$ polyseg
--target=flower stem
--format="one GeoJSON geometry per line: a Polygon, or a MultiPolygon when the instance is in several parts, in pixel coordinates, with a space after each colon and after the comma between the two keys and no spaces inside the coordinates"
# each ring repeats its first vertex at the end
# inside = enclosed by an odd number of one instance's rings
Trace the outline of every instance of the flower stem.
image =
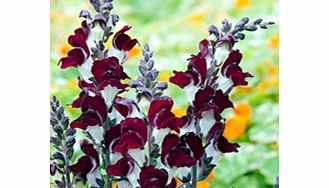
{"type": "MultiPolygon", "coordinates": [[[[107,175],[106,178],[106,180],[107,188],[112,188],[112,177],[107,175]]],[[[105,160],[106,166],[106,167],[110,165],[110,155],[108,150],[106,150],[107,152],[106,151],[105,156],[106,162],[105,160]]]]}
{"type": "Polygon", "coordinates": [[[152,157],[151,156],[152,148],[151,137],[152,139],[153,128],[150,124],[148,127],[148,165],[152,165],[153,161],[152,157]]]}
{"type": "Polygon", "coordinates": [[[66,168],[65,171],[66,175],[67,187],[70,188],[72,187],[70,179],[69,163],[69,160],[68,160],[66,152],[65,153],[65,163],[66,161],[65,168],[66,168]]]}
{"type": "Polygon", "coordinates": [[[192,166],[192,188],[196,188],[197,186],[197,178],[198,180],[197,173],[197,164],[196,164],[192,166]]]}

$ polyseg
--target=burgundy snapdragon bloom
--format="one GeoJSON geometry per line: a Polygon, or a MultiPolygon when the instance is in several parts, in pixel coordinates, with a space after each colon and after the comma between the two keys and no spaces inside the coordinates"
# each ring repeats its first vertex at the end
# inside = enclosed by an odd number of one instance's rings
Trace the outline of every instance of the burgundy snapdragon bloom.
{"type": "Polygon", "coordinates": [[[89,57],[90,56],[90,52],[86,42],[88,38],[90,33],[90,29],[87,25],[86,21],[83,21],[80,28],[79,28],[74,31],[74,35],[70,35],[68,39],[68,43],[74,48],[68,52],[67,57],[61,58],[59,62],[60,62],[60,68],[64,69],[70,67],[77,67],[78,65],[82,65],[89,57]]]}
{"type": "Polygon", "coordinates": [[[132,26],[125,26],[114,35],[112,43],[113,43],[114,48],[118,49],[119,50],[128,51],[132,49],[138,42],[137,39],[130,39],[132,38],[128,35],[124,33],[132,28],[130,27],[132,26]]]}
{"type": "Polygon", "coordinates": [[[101,126],[105,121],[107,117],[107,108],[104,101],[102,97],[98,95],[92,96],[90,96],[86,93],[82,93],[78,100],[73,103],[73,107],[81,107],[82,115],[81,113],[80,117],[75,120],[70,124],[71,128],[79,128],[84,130],[89,126],[97,126],[95,125],[101,126]]]}
{"type": "Polygon", "coordinates": [[[115,57],[112,56],[107,58],[95,61],[93,65],[91,70],[97,83],[98,84],[100,89],[102,89],[108,85],[110,85],[119,89],[123,89],[127,87],[129,85],[125,84],[123,84],[119,81],[123,79],[129,78],[125,72],[123,71],[123,67],[119,64],[119,60],[115,57]]]}
{"type": "Polygon", "coordinates": [[[145,144],[147,140],[147,127],[145,123],[142,119],[136,118],[126,118],[126,119],[122,121],[120,125],[119,125],[121,129],[121,134],[120,139],[112,151],[121,153],[123,155],[127,153],[129,149],[143,149],[145,144]]]}
{"type": "Polygon", "coordinates": [[[165,137],[163,142],[162,145],[161,160],[163,164],[172,168],[175,167],[190,167],[193,165],[200,159],[204,152],[204,149],[202,145],[202,141],[200,137],[196,136],[194,133],[190,132],[180,137],[175,134],[169,134],[165,137]]]}
{"type": "Polygon", "coordinates": [[[222,90],[214,91],[214,89],[209,86],[208,86],[203,89],[199,89],[196,93],[195,95],[195,99],[193,102],[193,106],[191,106],[189,111],[187,112],[189,113],[193,113],[193,114],[187,114],[190,116],[186,116],[190,118],[195,114],[196,118],[200,119],[199,120],[200,132],[203,136],[207,135],[212,126],[218,122],[222,120],[221,113],[227,108],[232,108],[234,104],[230,101],[228,96],[223,94],[222,90]]]}
{"type": "Polygon", "coordinates": [[[205,149],[205,153],[204,157],[211,158],[210,164],[212,164],[216,165],[221,153],[239,152],[238,151],[238,147],[239,149],[240,145],[236,143],[231,143],[222,135],[224,130],[224,124],[221,122],[217,122],[211,129],[208,134],[207,137],[207,145],[205,149]]]}
{"type": "Polygon", "coordinates": [[[115,162],[115,164],[112,164],[107,167],[106,166],[106,171],[107,175],[112,176],[117,176],[126,177],[129,181],[130,184],[134,187],[138,187],[139,184],[137,180],[139,174],[141,170],[133,158],[128,155],[123,155],[120,159],[115,162]]]}
{"type": "Polygon", "coordinates": [[[183,122],[180,118],[175,117],[175,116],[171,111],[171,110],[173,106],[173,100],[170,98],[163,98],[155,100],[151,102],[148,114],[148,119],[150,123],[153,128],[161,129],[168,128],[171,130],[174,130],[179,133],[179,128],[183,122]]]}
{"type": "Polygon", "coordinates": [[[125,155],[114,164],[113,165],[109,165],[106,169],[107,174],[110,176],[127,176],[132,170],[135,166],[133,159],[132,159],[126,155],[125,155]]]}
{"type": "Polygon", "coordinates": [[[174,71],[175,75],[170,78],[170,82],[178,86],[183,89],[185,87],[189,85],[193,80],[193,85],[199,85],[203,83],[204,83],[206,76],[207,72],[207,68],[206,57],[207,56],[209,52],[208,47],[208,41],[205,39],[199,43],[199,48],[200,52],[196,55],[192,55],[189,59],[188,70],[184,72],[178,71],[174,71]]]}
{"type": "Polygon", "coordinates": [[[176,188],[176,180],[173,178],[169,184],[167,186],[168,178],[168,173],[166,170],[162,169],[156,169],[154,166],[150,165],[151,166],[146,166],[142,168],[139,176],[139,180],[141,188],[176,188]]]}
{"type": "Polygon", "coordinates": [[[121,122],[123,120],[128,117],[136,117],[141,118],[140,110],[139,109],[138,105],[131,100],[126,98],[118,97],[116,97],[114,101],[112,110],[109,115],[111,118],[115,119],[116,123],[117,124],[121,122]]]}
{"type": "Polygon", "coordinates": [[[224,62],[221,68],[221,74],[217,79],[216,83],[218,88],[221,89],[226,95],[233,87],[238,86],[244,86],[248,84],[248,82],[244,80],[248,77],[253,77],[250,73],[246,72],[243,72],[239,64],[240,63],[242,58],[242,54],[238,50],[234,50],[232,51],[231,51],[228,57],[224,62]]]}
{"type": "Polygon", "coordinates": [[[93,185],[94,186],[98,186],[97,183],[96,179],[102,179],[101,175],[99,171],[99,162],[100,164],[98,153],[94,147],[93,144],[90,143],[86,140],[82,140],[80,144],[81,149],[82,151],[85,155],[79,158],[77,162],[69,167],[72,172],[76,175],[79,174],[84,180],[88,179],[89,184],[93,185]]]}

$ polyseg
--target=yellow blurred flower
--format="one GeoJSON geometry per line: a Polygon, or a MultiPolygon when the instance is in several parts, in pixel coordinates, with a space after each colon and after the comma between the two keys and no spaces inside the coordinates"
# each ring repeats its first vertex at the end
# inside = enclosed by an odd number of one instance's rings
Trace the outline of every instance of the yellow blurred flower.
{"type": "Polygon", "coordinates": [[[71,79],[67,82],[66,86],[70,88],[77,88],[78,87],[78,83],[77,79],[71,79]]]}
{"type": "Polygon", "coordinates": [[[279,45],[279,36],[280,35],[276,34],[274,35],[269,38],[269,46],[272,48],[277,48],[279,45]]]}
{"type": "Polygon", "coordinates": [[[227,119],[227,120],[225,124],[225,128],[223,134],[224,137],[230,140],[234,140],[242,136],[246,129],[248,121],[251,117],[252,111],[251,107],[246,103],[242,102],[235,104],[234,115],[227,119]]]}
{"type": "Polygon", "coordinates": [[[234,8],[241,9],[246,8],[250,6],[251,2],[250,0],[236,0],[234,6],[236,7],[234,8]]]}
{"type": "Polygon", "coordinates": [[[186,109],[180,108],[174,108],[173,110],[172,108],[172,113],[174,113],[176,117],[181,117],[185,115],[186,115],[186,109]]]}
{"type": "Polygon", "coordinates": [[[58,89],[57,85],[55,84],[50,84],[50,91],[51,93],[55,93],[58,89]]]}
{"type": "Polygon", "coordinates": [[[57,50],[58,54],[62,57],[67,56],[67,54],[72,48],[67,42],[63,44],[57,46],[57,50]]]}
{"type": "Polygon", "coordinates": [[[203,21],[206,16],[206,12],[204,11],[200,11],[202,12],[197,12],[188,17],[187,17],[186,21],[189,23],[193,24],[197,24],[203,21]]]}
{"type": "Polygon", "coordinates": [[[167,72],[161,72],[159,76],[159,81],[168,81],[170,77],[170,74],[167,72]]]}

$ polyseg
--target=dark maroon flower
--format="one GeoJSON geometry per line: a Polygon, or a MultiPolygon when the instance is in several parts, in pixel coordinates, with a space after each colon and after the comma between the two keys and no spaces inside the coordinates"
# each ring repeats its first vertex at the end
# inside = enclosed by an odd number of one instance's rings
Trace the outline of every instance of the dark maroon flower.
{"type": "Polygon", "coordinates": [[[244,80],[248,77],[253,77],[250,73],[246,72],[243,72],[239,64],[242,58],[242,54],[238,51],[240,50],[235,50],[230,53],[228,57],[224,62],[221,68],[221,74],[218,78],[217,81],[218,88],[220,89],[226,94],[235,86],[243,86],[248,84],[248,82],[244,80]]]}
{"type": "Polygon", "coordinates": [[[116,164],[111,165],[106,168],[106,171],[109,176],[127,176],[130,171],[134,168],[134,164],[133,160],[130,159],[126,157],[122,157],[121,159],[116,162],[116,164]]]}
{"type": "Polygon", "coordinates": [[[223,136],[222,136],[218,137],[218,138],[215,143],[217,148],[219,148],[217,149],[223,153],[238,152],[238,147],[240,147],[239,144],[235,143],[229,143],[227,139],[223,136]]]}
{"type": "Polygon", "coordinates": [[[193,165],[200,159],[204,152],[204,150],[202,146],[202,142],[201,138],[200,138],[193,133],[192,134],[191,132],[184,135],[179,138],[177,135],[173,134],[169,134],[165,137],[163,142],[162,145],[161,160],[164,165],[171,167],[190,167],[193,165]]]}
{"type": "Polygon", "coordinates": [[[170,130],[174,130],[179,133],[179,128],[182,124],[183,123],[181,119],[176,117],[175,116],[171,111],[171,110],[173,106],[173,100],[170,98],[163,98],[155,100],[151,102],[148,114],[148,119],[152,127],[159,129],[169,128],[170,130]]]}
{"type": "Polygon", "coordinates": [[[113,82],[113,80],[119,80],[129,78],[125,72],[123,71],[123,67],[119,64],[119,60],[115,57],[112,56],[107,58],[95,61],[93,65],[91,70],[97,83],[101,86],[104,82],[108,82],[110,85],[112,82],[112,86],[115,86],[121,89],[123,89],[128,86],[121,84],[116,86],[116,82],[113,82]]]}
{"type": "Polygon", "coordinates": [[[139,167],[135,162],[133,158],[132,158],[128,155],[123,155],[120,159],[115,162],[115,164],[109,165],[110,166],[106,167],[106,171],[109,176],[118,176],[125,177],[129,180],[130,184],[134,187],[138,187],[139,183],[138,184],[137,178],[140,172],[140,168],[139,167]]]}
{"type": "Polygon", "coordinates": [[[128,35],[124,33],[132,28],[130,27],[132,26],[125,26],[114,35],[112,43],[114,47],[115,48],[119,50],[129,51],[130,50],[138,43],[137,39],[130,39],[132,38],[128,35]]]}
{"type": "Polygon", "coordinates": [[[100,126],[103,124],[107,117],[107,108],[102,97],[98,95],[92,96],[88,96],[87,94],[83,94],[83,96],[79,97],[78,101],[76,101],[73,103],[75,107],[80,106],[82,111],[82,113],[80,117],[75,120],[70,124],[71,128],[79,128],[84,130],[89,126],[94,126],[98,125],[100,126]],[[81,102],[79,106],[78,104],[79,100],[81,102]]]}
{"type": "Polygon", "coordinates": [[[188,99],[190,103],[194,100],[194,96],[198,89],[198,87],[202,86],[205,82],[207,74],[207,63],[206,58],[208,57],[209,51],[207,45],[208,45],[208,41],[206,40],[202,40],[199,45],[200,51],[197,55],[193,55],[187,60],[189,60],[188,69],[184,72],[178,71],[174,71],[174,76],[170,77],[169,81],[174,84],[185,90],[185,91],[188,95],[188,99]]]}
{"type": "Polygon", "coordinates": [[[121,127],[120,125],[116,125],[116,126],[111,127],[106,131],[105,136],[105,143],[107,150],[108,148],[110,152],[114,152],[113,151],[115,147],[118,143],[120,141],[121,135],[121,127]]]}
{"type": "Polygon", "coordinates": [[[77,162],[69,167],[70,169],[73,173],[75,175],[79,174],[83,179],[88,179],[89,184],[93,186],[98,186],[97,181],[97,179],[102,179],[102,177],[99,170],[99,158],[98,153],[94,147],[93,144],[90,143],[86,140],[82,140],[80,144],[81,149],[85,155],[79,158],[77,162]]]}
{"type": "Polygon", "coordinates": [[[130,149],[143,149],[145,144],[147,140],[147,127],[145,123],[142,119],[136,118],[127,118],[121,122],[121,135],[120,139],[115,147],[113,151],[116,152],[120,152],[118,153],[124,154],[130,149]]]}
{"type": "Polygon", "coordinates": [[[139,180],[141,188],[176,188],[176,183],[175,179],[171,179],[173,180],[167,186],[168,178],[168,174],[166,170],[162,169],[157,169],[153,166],[146,166],[142,168],[139,176],[139,180]]]}
{"type": "Polygon", "coordinates": [[[70,35],[68,39],[68,43],[74,48],[68,52],[67,57],[61,58],[59,62],[62,69],[64,69],[72,66],[73,67],[77,67],[78,65],[82,65],[89,57],[90,56],[90,52],[86,42],[90,33],[90,29],[87,25],[86,21],[83,21],[81,25],[83,26],[79,28],[74,31],[74,35],[70,35]]]}

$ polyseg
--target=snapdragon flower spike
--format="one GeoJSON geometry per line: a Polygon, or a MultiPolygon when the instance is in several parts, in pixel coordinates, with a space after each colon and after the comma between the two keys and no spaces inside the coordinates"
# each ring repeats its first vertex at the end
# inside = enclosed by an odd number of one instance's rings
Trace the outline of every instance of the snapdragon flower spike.
{"type": "Polygon", "coordinates": [[[82,112],[82,114],[75,120],[70,124],[71,128],[79,128],[85,130],[87,130],[95,140],[98,144],[99,143],[103,140],[104,134],[103,123],[106,121],[107,117],[107,108],[104,100],[100,95],[90,96],[86,93],[82,93],[82,97],[81,95],[74,103],[73,107],[80,107],[82,112]]]}
{"type": "Polygon", "coordinates": [[[157,169],[153,166],[151,165],[149,166],[144,166],[141,170],[139,177],[139,181],[140,185],[141,188],[176,188],[176,181],[174,178],[170,179],[168,179],[168,173],[166,170],[162,169],[157,169]]]}
{"type": "Polygon", "coordinates": [[[188,168],[197,163],[197,161],[201,158],[204,153],[204,149],[202,145],[202,141],[200,137],[196,136],[195,133],[190,132],[185,134],[180,137],[175,134],[168,134],[164,139],[162,144],[161,161],[164,167],[168,172],[171,179],[177,168],[188,167],[188,168]]]}
{"type": "Polygon", "coordinates": [[[77,175],[83,179],[88,181],[89,185],[96,187],[98,187],[104,184],[101,173],[100,174],[99,167],[100,163],[98,153],[94,147],[92,143],[90,143],[86,140],[82,140],[80,144],[81,149],[85,155],[79,158],[77,162],[73,165],[70,166],[70,170],[72,171],[74,175],[77,175]]]}
{"type": "Polygon", "coordinates": [[[176,131],[178,134],[180,131],[180,127],[182,126],[183,122],[182,118],[177,118],[171,111],[171,110],[173,106],[173,101],[172,99],[167,97],[162,97],[164,98],[157,99],[152,101],[148,112],[148,122],[149,120],[151,126],[154,128],[153,133],[155,140],[154,139],[155,144],[161,145],[162,142],[164,137],[172,130],[176,131]]]}

